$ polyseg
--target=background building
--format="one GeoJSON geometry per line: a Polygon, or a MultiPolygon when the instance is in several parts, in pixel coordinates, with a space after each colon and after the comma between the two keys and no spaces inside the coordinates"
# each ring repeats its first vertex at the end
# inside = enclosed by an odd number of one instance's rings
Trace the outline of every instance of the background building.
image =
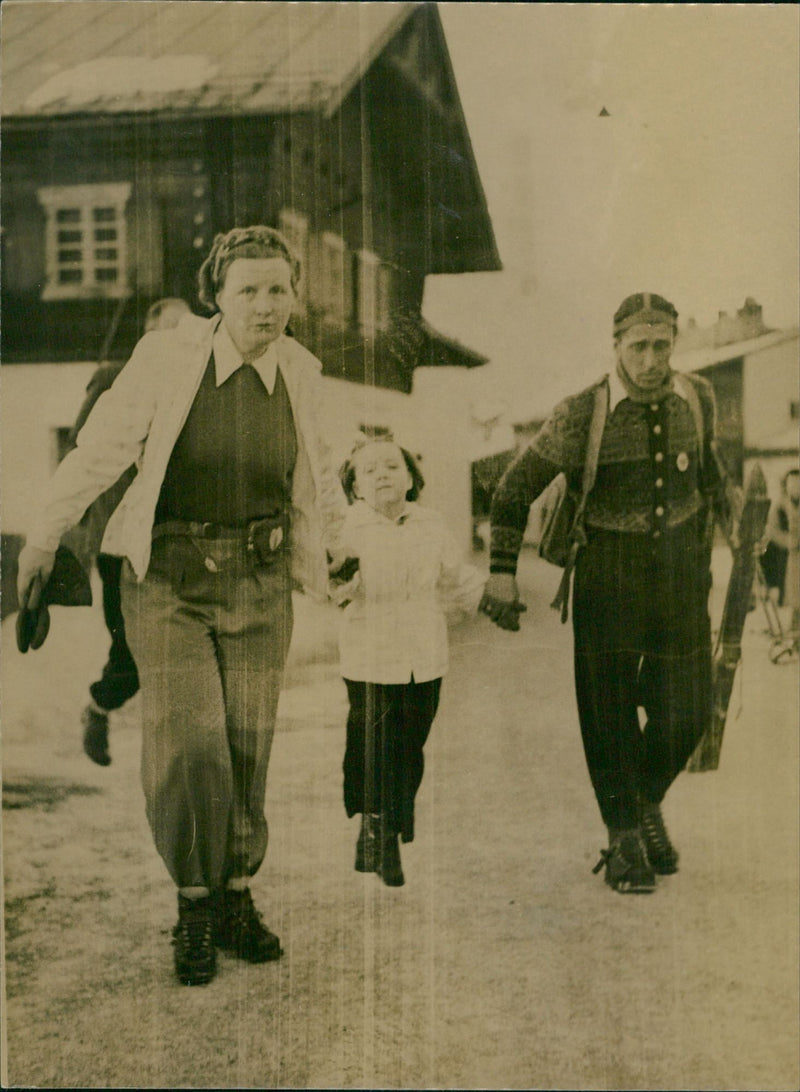
{"type": "Polygon", "coordinates": [[[683,371],[696,371],[710,380],[716,395],[720,449],[727,466],[740,482],[746,478],[749,466],[755,459],[761,463],[773,498],[778,496],[780,478],[789,467],[798,465],[800,417],[800,392],[797,387],[800,370],[800,331],[797,326],[784,330],[771,329],[764,324],[761,305],[749,297],[733,317],[722,311],[714,325],[700,328],[690,320],[686,330],[679,333],[674,358],[675,367],[683,371]]]}
{"type": "Polygon", "coordinates": [[[137,3],[79,0],[66,4],[12,0],[2,6],[3,193],[3,334],[4,532],[24,530],[30,497],[37,495],[54,467],[94,365],[101,359],[127,359],[154,298],[180,295],[197,311],[196,272],[216,232],[257,221],[280,227],[296,248],[306,270],[292,331],[322,360],[332,402],[331,422],[339,455],[360,426],[391,428],[421,455],[429,485],[427,500],[443,509],[466,545],[470,529],[469,472],[470,397],[466,371],[487,359],[436,332],[420,316],[426,275],[498,270],[500,262],[435,4],[137,3]]]}

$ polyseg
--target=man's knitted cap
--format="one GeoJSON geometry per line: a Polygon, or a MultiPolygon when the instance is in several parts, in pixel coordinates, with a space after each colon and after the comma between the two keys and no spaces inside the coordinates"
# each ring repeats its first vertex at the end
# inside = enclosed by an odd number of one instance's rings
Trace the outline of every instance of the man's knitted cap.
{"type": "Polygon", "coordinates": [[[618,337],[630,327],[641,324],[668,324],[672,326],[673,334],[677,334],[677,322],[678,314],[674,305],[661,296],[653,293],[645,292],[629,296],[622,302],[614,316],[614,336],[618,337]]]}

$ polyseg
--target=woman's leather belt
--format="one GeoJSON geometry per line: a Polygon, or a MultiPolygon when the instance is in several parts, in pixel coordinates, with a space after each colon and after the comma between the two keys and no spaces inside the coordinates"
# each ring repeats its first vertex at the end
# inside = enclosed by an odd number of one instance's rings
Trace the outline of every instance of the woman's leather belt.
{"type": "Polygon", "coordinates": [[[215,539],[247,539],[249,525],[237,527],[226,526],[211,522],[200,522],[177,520],[170,520],[158,524],[153,528],[152,535],[153,539],[171,535],[181,535],[193,537],[215,539]]]}
{"type": "Polygon", "coordinates": [[[152,533],[152,540],[171,535],[186,536],[191,538],[240,541],[246,545],[249,551],[275,552],[283,545],[286,535],[287,516],[282,514],[252,520],[246,525],[237,527],[227,526],[212,522],[201,522],[177,520],[164,521],[154,526],[152,533]]]}

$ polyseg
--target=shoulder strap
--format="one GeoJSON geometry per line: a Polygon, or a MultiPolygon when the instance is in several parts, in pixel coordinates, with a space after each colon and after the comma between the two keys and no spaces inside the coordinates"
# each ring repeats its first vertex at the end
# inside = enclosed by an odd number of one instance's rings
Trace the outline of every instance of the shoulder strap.
{"type": "Polygon", "coordinates": [[[700,469],[704,465],[705,446],[705,433],[703,416],[699,398],[695,386],[688,377],[681,373],[674,372],[674,381],[679,393],[687,403],[691,411],[698,439],[700,469]]]}
{"type": "Polygon", "coordinates": [[[606,376],[595,389],[593,411],[589,429],[583,475],[581,496],[570,531],[570,551],[556,596],[551,604],[553,608],[560,611],[562,624],[567,621],[569,596],[572,574],[579,549],[587,543],[582,519],[589,494],[595,483],[601,443],[609,408],[610,392],[606,376]]]}
{"type": "Polygon", "coordinates": [[[581,499],[575,519],[582,516],[588,497],[595,483],[599,456],[599,452],[608,412],[610,392],[608,383],[604,380],[595,388],[594,397],[594,406],[589,430],[583,474],[581,499]]]}

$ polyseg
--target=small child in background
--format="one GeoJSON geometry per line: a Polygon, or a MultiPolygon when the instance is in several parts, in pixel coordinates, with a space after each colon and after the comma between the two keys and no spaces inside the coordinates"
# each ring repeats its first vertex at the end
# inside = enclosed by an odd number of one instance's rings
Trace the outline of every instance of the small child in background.
{"type": "Polygon", "coordinates": [[[781,479],[781,494],[770,510],[766,528],[767,545],[761,560],[762,569],[769,587],[777,589],[777,601],[780,606],[787,606],[791,612],[790,630],[792,636],[796,638],[800,628],[800,471],[793,467],[781,479]]]}
{"type": "Polygon", "coordinates": [[[415,503],[425,482],[412,456],[388,435],[359,440],[340,473],[350,505],[342,540],[349,556],[358,561],[358,569],[347,582],[334,587],[333,596],[344,608],[340,634],[341,669],[350,702],[344,763],[344,802],[348,817],[362,813],[354,867],[361,872],[376,871],[386,885],[401,886],[404,882],[398,841],[411,842],[414,836],[414,800],[424,772],[423,750],[438,706],[441,682],[448,666],[446,607],[474,613],[481,598],[485,578],[464,561],[440,514],[415,503]]]}

